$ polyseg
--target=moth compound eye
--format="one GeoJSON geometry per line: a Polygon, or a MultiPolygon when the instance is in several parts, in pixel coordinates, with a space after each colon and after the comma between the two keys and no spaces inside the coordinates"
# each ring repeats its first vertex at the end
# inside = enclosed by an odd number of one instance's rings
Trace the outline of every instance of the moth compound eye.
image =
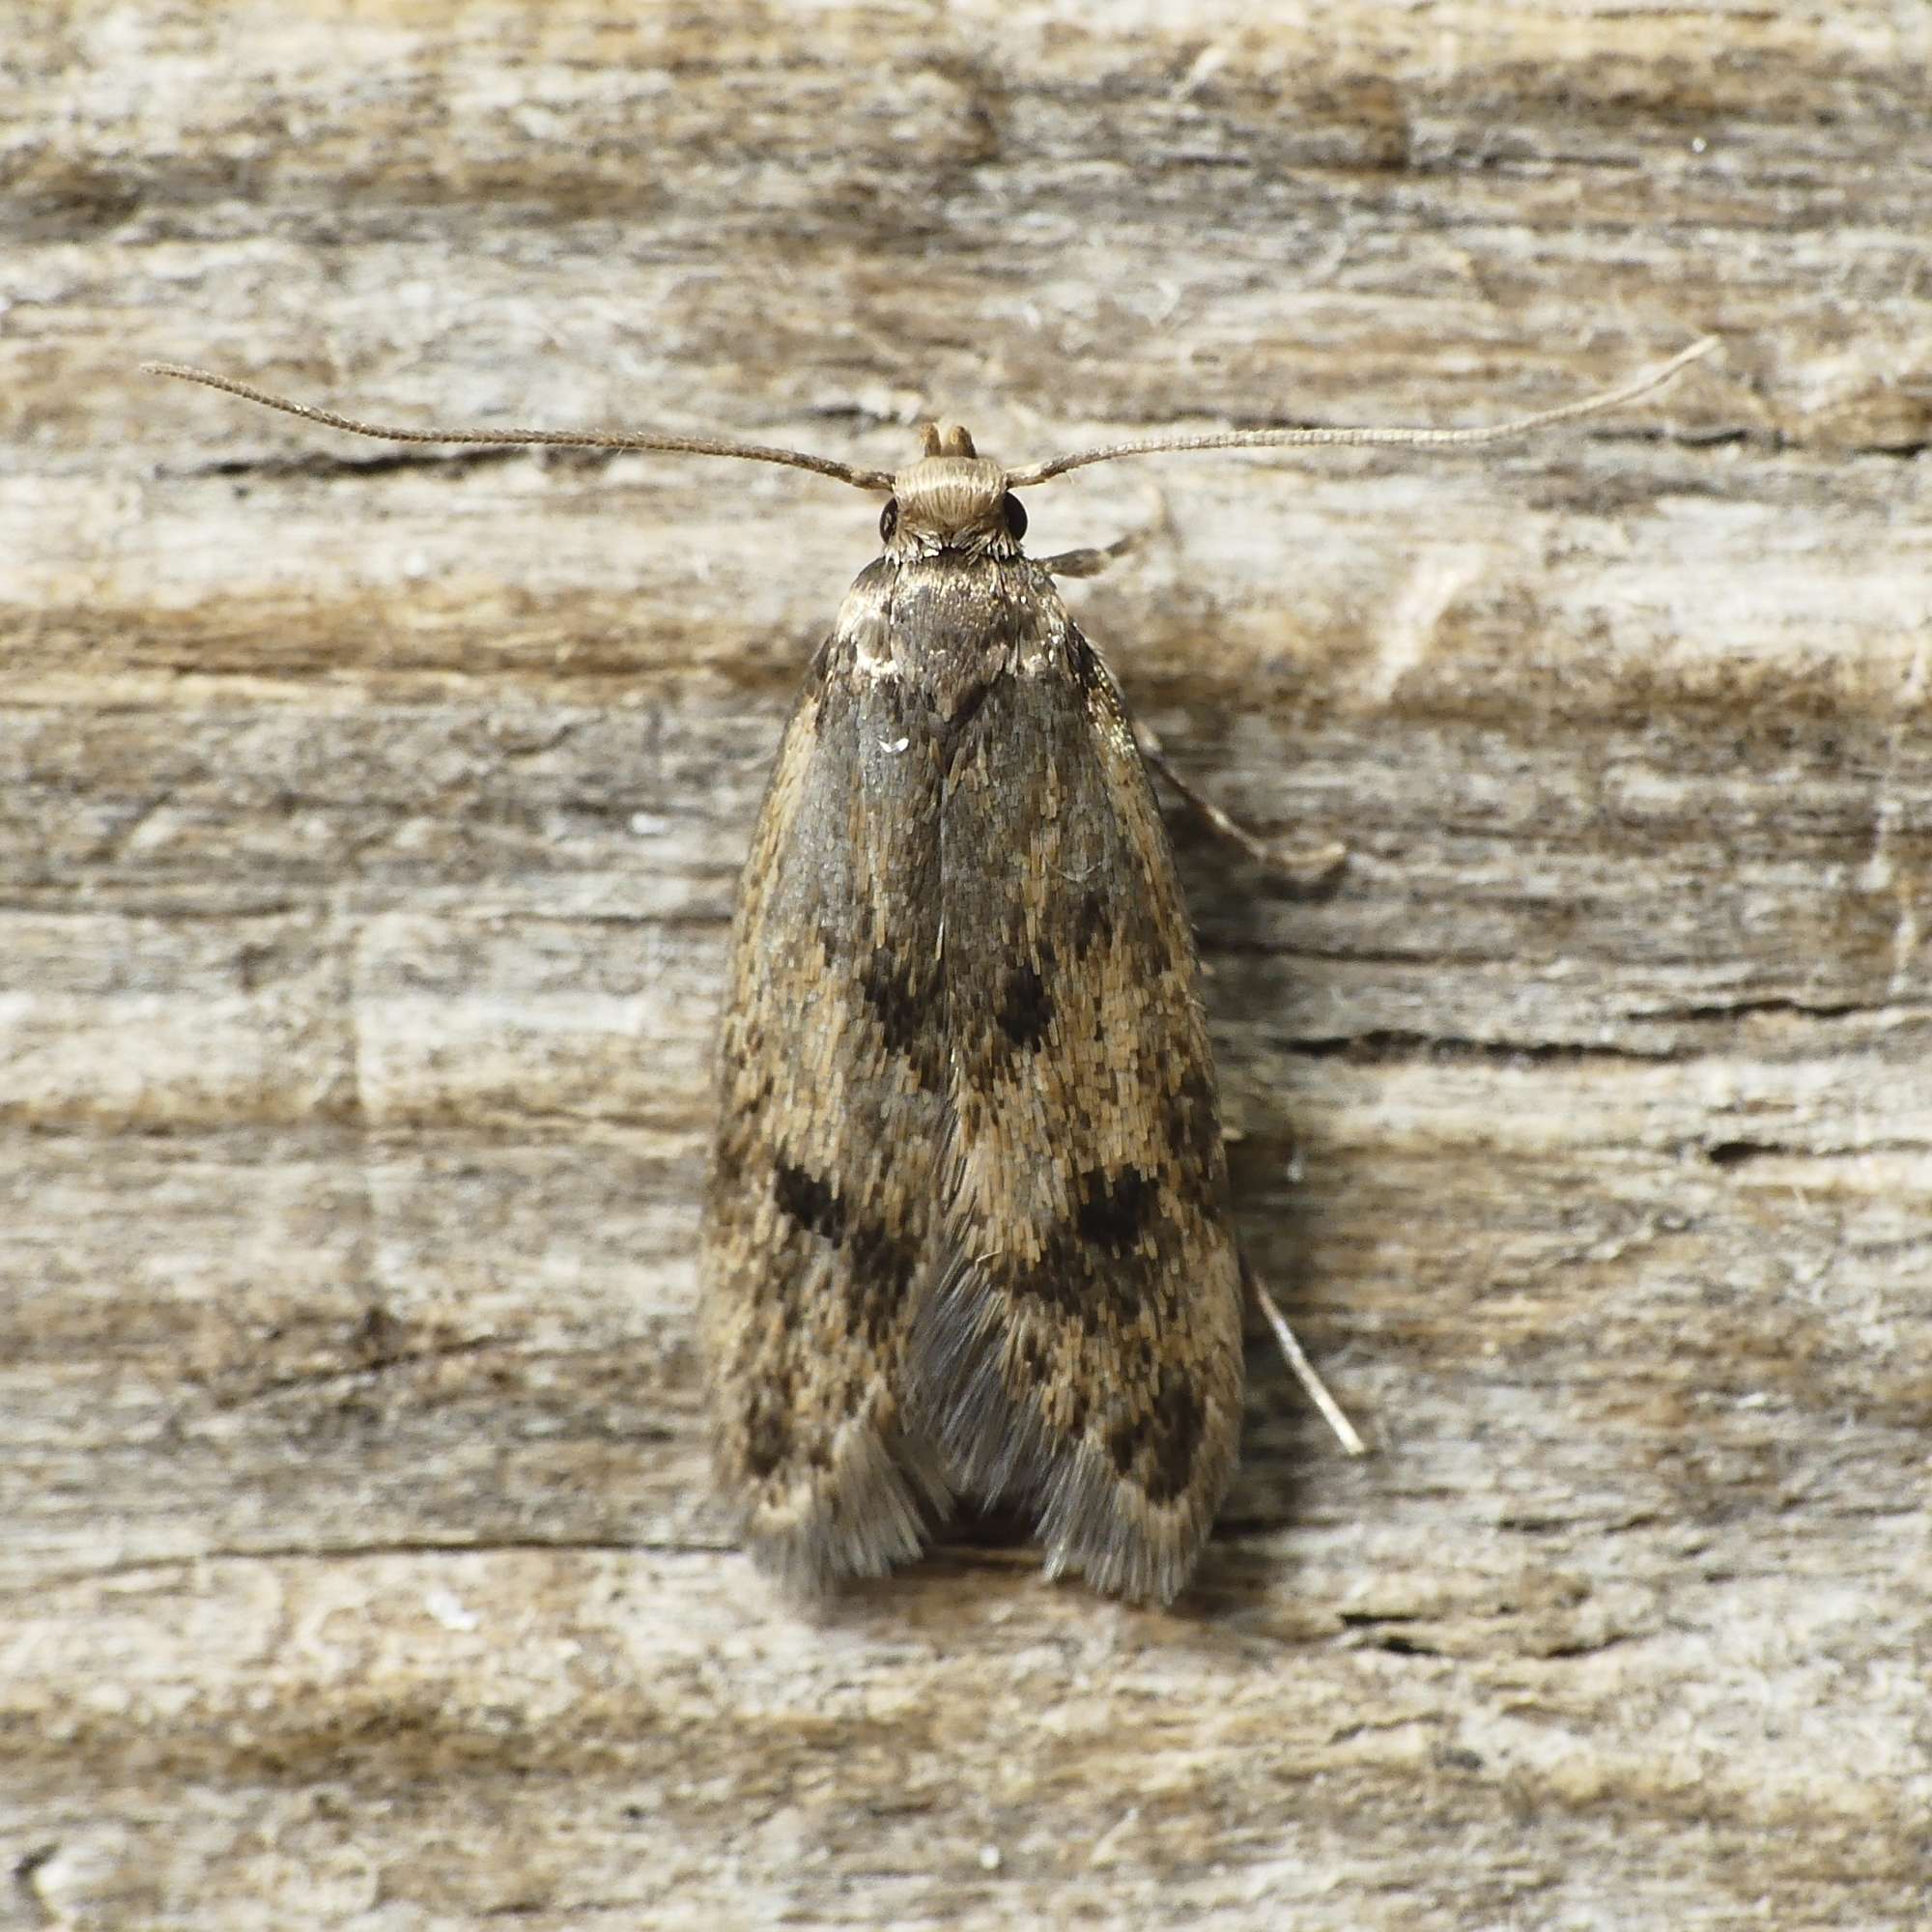
{"type": "Polygon", "coordinates": [[[1016,540],[1023,537],[1028,526],[1028,518],[1024,506],[1016,497],[1009,492],[1003,496],[1001,506],[1008,533],[1016,540]]]}
{"type": "Polygon", "coordinates": [[[896,497],[888,499],[880,515],[879,524],[880,536],[883,541],[890,542],[893,538],[897,527],[899,512],[896,497]]]}

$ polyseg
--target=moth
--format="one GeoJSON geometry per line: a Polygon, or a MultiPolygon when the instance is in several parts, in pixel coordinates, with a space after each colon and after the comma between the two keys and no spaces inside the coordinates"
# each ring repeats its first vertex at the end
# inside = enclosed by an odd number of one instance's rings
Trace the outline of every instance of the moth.
{"type": "Polygon", "coordinates": [[[1244,1293],[1196,947],[1150,773],[1119,687],[1060,599],[1055,576],[1084,574],[1099,554],[1030,559],[1020,492],[1090,464],[1164,451],[1334,443],[1448,444],[1488,441],[1609,409],[1650,391],[1716,344],[1706,340],[1622,387],[1505,423],[1468,430],[1297,427],[1145,439],[1014,467],[981,456],[964,428],[926,426],[917,459],[890,473],[796,451],[669,434],[397,429],[367,424],[176,364],[149,367],[349,432],[412,442],[569,445],[713,455],[799,467],[883,497],[879,555],[860,573],[810,666],[781,740],[738,893],[717,1060],[718,1126],[706,1189],[699,1274],[718,1483],[756,1561],[808,1593],[915,1559],[959,1501],[1020,1513],[1036,1526],[1047,1570],[1134,1602],[1172,1602],[1193,1575],[1236,1461],[1242,1396],[1244,1293]]]}

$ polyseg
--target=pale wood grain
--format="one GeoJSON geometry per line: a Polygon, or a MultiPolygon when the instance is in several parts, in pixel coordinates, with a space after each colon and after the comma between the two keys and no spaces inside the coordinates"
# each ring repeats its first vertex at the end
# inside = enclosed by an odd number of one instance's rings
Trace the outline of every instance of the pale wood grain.
{"type": "Polygon", "coordinates": [[[1932,1806],[1932,558],[1923,478],[1932,434],[1932,15],[1904,1],[1810,8],[1038,6],[947,11],[154,5],[10,19],[0,156],[0,1926],[953,1924],[1873,1928],[1922,1923],[1932,1806]],[[690,1322],[705,1066],[733,878],[790,691],[871,538],[875,505],[812,478],[670,459],[398,454],[138,378],[144,355],[202,360],[341,408],[463,421],[664,423],[895,463],[929,409],[1013,459],[1172,424],[1494,419],[1614,380],[1716,327],[1726,355],[1626,416],[1490,454],[1179,457],[1065,479],[1028,499],[1041,552],[1159,526],[1132,558],[1068,595],[1191,781],[1270,836],[1350,846],[1332,891],[1294,894],[1181,820],[1250,1247],[1379,1454],[1340,1459],[1257,1340],[1244,1466],[1196,1591],[1169,1617],[1039,1585],[1025,1545],[980,1539],[812,1617],[770,1597],[708,1511],[690,1322]]]}

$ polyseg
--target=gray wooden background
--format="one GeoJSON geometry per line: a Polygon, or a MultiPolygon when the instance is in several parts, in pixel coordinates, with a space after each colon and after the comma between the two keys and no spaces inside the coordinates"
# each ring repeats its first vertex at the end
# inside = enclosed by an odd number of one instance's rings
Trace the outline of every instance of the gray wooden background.
{"type": "Polygon", "coordinates": [[[1932,10],[1916,0],[1802,6],[1036,4],[934,8],[13,4],[0,57],[0,1927],[1182,1925],[1337,1928],[1911,1927],[1932,1882],[1932,10]],[[733,879],[790,694],[848,579],[873,554],[875,504],[805,475],[671,459],[395,452],[137,376],[141,356],[184,356],[391,418],[704,428],[892,465],[935,410],[1011,459],[1169,425],[1491,420],[1609,383],[1711,328],[1727,353],[1624,415],[1491,453],[1174,457],[1065,478],[1029,499],[1039,550],[1158,526],[1141,553],[1069,596],[1186,775],[1270,838],[1350,848],[1332,891],[1301,895],[1175,816],[1208,966],[1245,1238],[1378,1453],[1345,1462],[1257,1338],[1243,1468],[1194,1592],[1165,1615],[1042,1584],[1028,1546],[980,1536],[812,1618],[771,1596],[709,1510],[691,1330],[706,1060],[733,879]]]}

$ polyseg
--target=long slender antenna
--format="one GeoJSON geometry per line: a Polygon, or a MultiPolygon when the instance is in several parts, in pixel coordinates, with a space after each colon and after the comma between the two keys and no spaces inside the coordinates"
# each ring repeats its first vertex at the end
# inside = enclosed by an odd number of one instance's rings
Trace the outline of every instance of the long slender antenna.
{"type": "MultiPolygon", "coordinates": [[[[377,440],[408,443],[486,446],[545,446],[683,453],[753,461],[809,470],[867,491],[891,494],[895,484],[892,471],[857,468],[835,459],[784,448],[650,431],[621,432],[414,428],[370,423],[286,398],[222,375],[186,365],[152,361],[141,364],[143,371],[198,384],[330,428],[377,440]]],[[[1489,443],[1614,409],[1661,387],[1690,363],[1720,346],[1714,335],[1695,342],[1659,367],[1619,385],[1574,402],[1491,425],[1450,429],[1363,426],[1312,426],[1143,439],[1061,456],[1006,472],[1009,487],[1027,487],[1078,469],[1131,456],[1180,451],[1308,445],[1441,446],[1489,443]]]]}
{"type": "Polygon", "coordinates": [[[1062,456],[1009,472],[1009,487],[1026,487],[1080,468],[1131,456],[1176,451],[1318,444],[1424,446],[1484,443],[1508,439],[1544,427],[1605,412],[1645,395],[1670,380],[1688,364],[1719,347],[1719,337],[1709,336],[1697,341],[1656,369],[1607,390],[1566,404],[1492,425],[1445,429],[1362,426],[1326,426],[1223,432],[1174,438],[1150,438],[1062,456]]]}
{"type": "Polygon", "coordinates": [[[894,483],[890,472],[859,469],[834,459],[776,447],[654,432],[581,432],[524,429],[487,430],[396,427],[365,422],[283,397],[226,377],[190,366],[160,362],[142,363],[145,372],[197,384],[273,410],[355,435],[398,442],[503,446],[524,445],[671,452],[741,459],[807,469],[867,491],[890,493],[894,483]]]}

